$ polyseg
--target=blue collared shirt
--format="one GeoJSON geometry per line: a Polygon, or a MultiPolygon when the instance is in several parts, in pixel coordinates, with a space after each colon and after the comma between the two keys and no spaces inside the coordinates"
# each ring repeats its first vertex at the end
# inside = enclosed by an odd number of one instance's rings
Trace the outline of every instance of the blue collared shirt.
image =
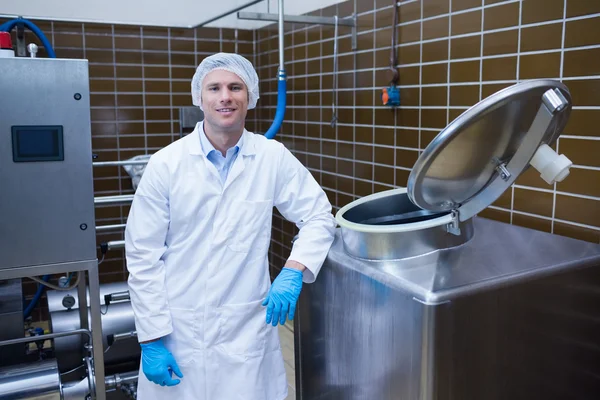
{"type": "Polygon", "coordinates": [[[224,185],[231,167],[236,159],[243,142],[243,134],[240,138],[236,145],[227,150],[225,157],[212,145],[205,134],[204,129],[200,129],[200,139],[202,151],[210,162],[214,165],[218,172],[222,183],[224,185]]]}

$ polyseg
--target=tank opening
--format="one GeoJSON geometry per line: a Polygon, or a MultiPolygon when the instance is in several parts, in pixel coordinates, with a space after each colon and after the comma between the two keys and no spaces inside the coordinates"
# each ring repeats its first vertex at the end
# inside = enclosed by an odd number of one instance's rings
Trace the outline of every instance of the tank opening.
{"type": "Polygon", "coordinates": [[[344,213],[344,218],[350,222],[367,225],[393,225],[413,223],[426,221],[444,216],[450,214],[450,212],[437,212],[424,210],[413,204],[405,193],[395,195],[373,200],[357,205],[344,213]]]}

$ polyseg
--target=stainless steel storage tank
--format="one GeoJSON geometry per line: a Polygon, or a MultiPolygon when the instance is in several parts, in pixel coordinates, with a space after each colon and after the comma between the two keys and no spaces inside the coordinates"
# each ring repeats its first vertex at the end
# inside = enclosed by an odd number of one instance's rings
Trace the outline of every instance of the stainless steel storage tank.
{"type": "Polygon", "coordinates": [[[600,246],[480,218],[475,215],[497,199],[531,163],[548,182],[561,181],[568,173],[569,161],[548,148],[560,136],[570,112],[570,96],[566,87],[557,82],[545,80],[521,83],[497,93],[465,112],[436,137],[414,166],[407,189],[397,189],[364,197],[342,208],[336,217],[341,227],[317,281],[303,289],[295,322],[297,400],[413,400],[598,399],[600,386],[600,246]]]}

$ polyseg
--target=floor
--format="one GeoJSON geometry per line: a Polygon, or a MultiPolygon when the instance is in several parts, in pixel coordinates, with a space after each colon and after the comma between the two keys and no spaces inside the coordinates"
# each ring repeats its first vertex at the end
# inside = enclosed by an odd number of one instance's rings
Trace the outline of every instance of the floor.
{"type": "Polygon", "coordinates": [[[283,326],[279,325],[279,331],[280,339],[288,383],[288,396],[285,400],[296,400],[295,389],[295,375],[294,352],[294,338],[293,331],[287,325],[283,326]]]}

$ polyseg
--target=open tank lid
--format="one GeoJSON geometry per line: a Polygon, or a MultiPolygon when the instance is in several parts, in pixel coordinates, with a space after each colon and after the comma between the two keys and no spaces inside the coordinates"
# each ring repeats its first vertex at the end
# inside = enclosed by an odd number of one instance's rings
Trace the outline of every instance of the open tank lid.
{"type": "MultiPolygon", "coordinates": [[[[501,196],[528,167],[533,157],[539,158],[538,150],[544,144],[551,145],[563,131],[571,111],[571,96],[566,86],[556,80],[534,80],[519,83],[495,93],[467,110],[440,132],[424,151],[415,164],[408,180],[408,195],[411,201],[422,209],[439,212],[456,210],[461,221],[467,220],[486,208],[501,196]]],[[[571,163],[563,155],[563,159],[538,163],[553,166],[571,163]]],[[[562,180],[568,173],[568,167],[557,181],[562,180]]],[[[544,146],[547,151],[557,156],[551,149],[544,146]]]]}

